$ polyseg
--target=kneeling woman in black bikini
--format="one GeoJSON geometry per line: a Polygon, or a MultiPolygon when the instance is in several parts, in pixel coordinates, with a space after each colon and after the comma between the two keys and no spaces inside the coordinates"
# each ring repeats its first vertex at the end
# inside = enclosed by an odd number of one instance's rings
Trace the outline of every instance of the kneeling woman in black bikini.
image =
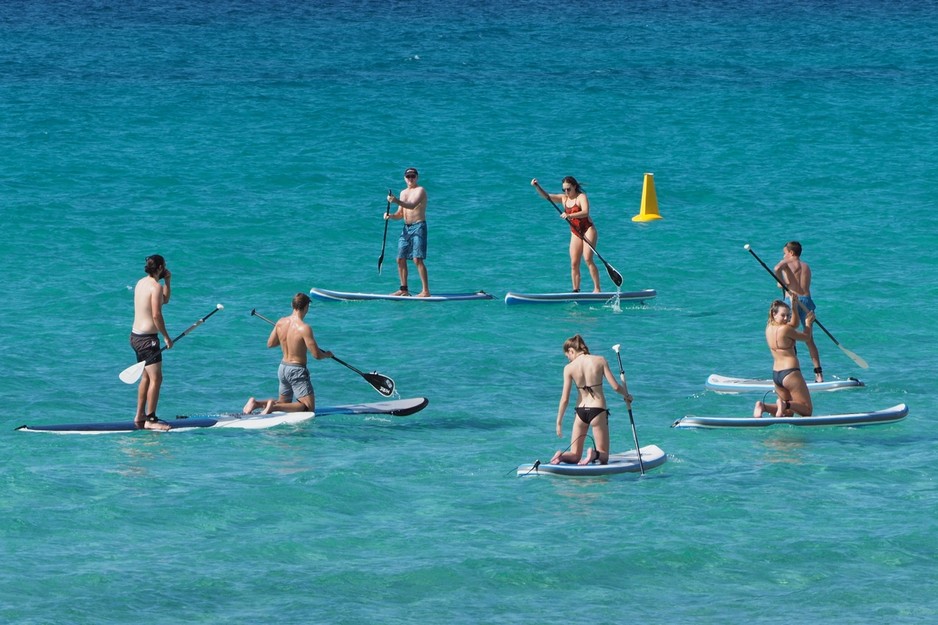
{"type": "Polygon", "coordinates": [[[551,460],[551,464],[568,463],[588,464],[597,460],[602,464],[607,464],[609,455],[609,445],[608,412],[603,391],[603,377],[607,380],[614,391],[623,396],[630,406],[632,398],[624,384],[620,386],[613,375],[606,359],[596,355],[590,355],[588,348],[580,335],[575,335],[564,342],[563,350],[569,362],[564,369],[564,384],[557,415],[556,432],[558,437],[562,437],[562,424],[572,388],[576,387],[578,391],[570,451],[557,451],[551,460]],[[595,447],[590,449],[586,458],[581,460],[584,440],[591,426],[595,447]]]}
{"type": "Polygon", "coordinates": [[[813,407],[808,387],[801,372],[800,365],[796,352],[796,341],[808,341],[813,333],[814,313],[809,311],[805,319],[805,331],[800,333],[797,306],[794,313],[787,303],[781,300],[775,300],[770,307],[768,322],[765,331],[766,341],[774,359],[773,376],[775,391],[779,401],[775,404],[759,401],[755,404],[753,416],[758,418],[767,412],[777,417],[789,416],[796,413],[802,416],[811,416],[813,407]]]}

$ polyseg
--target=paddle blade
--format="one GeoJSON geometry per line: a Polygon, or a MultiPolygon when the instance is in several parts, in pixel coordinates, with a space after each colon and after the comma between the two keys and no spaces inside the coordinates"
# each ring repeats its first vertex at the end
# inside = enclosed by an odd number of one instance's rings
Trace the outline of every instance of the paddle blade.
{"type": "Polygon", "coordinates": [[[838,346],[842,351],[845,354],[855,362],[859,366],[864,369],[868,369],[869,367],[868,363],[861,357],[855,353],[848,349],[838,343],[838,346]]]}
{"type": "Polygon", "coordinates": [[[121,381],[127,384],[134,384],[139,380],[146,366],[146,361],[140,361],[122,371],[119,375],[121,381]]]}
{"type": "Polygon", "coordinates": [[[371,386],[383,396],[388,397],[394,394],[395,390],[395,384],[392,379],[376,372],[366,373],[362,374],[362,376],[371,386]]]}
{"type": "Polygon", "coordinates": [[[610,264],[606,263],[606,268],[609,275],[614,284],[620,288],[623,282],[623,278],[621,274],[614,268],[610,264]]]}

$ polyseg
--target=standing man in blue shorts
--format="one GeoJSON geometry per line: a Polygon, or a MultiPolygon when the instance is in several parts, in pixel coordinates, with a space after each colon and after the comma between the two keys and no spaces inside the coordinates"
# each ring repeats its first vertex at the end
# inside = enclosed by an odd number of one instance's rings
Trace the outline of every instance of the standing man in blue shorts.
{"type": "MultiPolygon", "coordinates": [[[[775,267],[775,274],[781,279],[791,298],[797,297],[799,308],[799,317],[803,324],[808,312],[814,311],[816,306],[812,299],[810,290],[812,273],[808,264],[801,260],[802,247],[799,241],[790,241],[783,247],[783,258],[775,267]]],[[[811,334],[805,342],[808,348],[810,357],[814,366],[815,382],[823,382],[823,373],[817,347],[811,334]]],[[[793,306],[794,302],[789,299],[789,304],[793,306]]]]}
{"type": "Polygon", "coordinates": [[[279,387],[279,397],[275,399],[257,400],[252,396],[242,409],[245,414],[249,414],[259,407],[263,406],[262,414],[268,414],[275,411],[294,412],[315,412],[315,396],[307,365],[307,350],[316,360],[334,357],[332,352],[321,349],[315,340],[312,329],[304,319],[309,310],[310,298],[304,293],[297,293],[292,300],[292,314],[277,321],[268,338],[267,344],[268,348],[281,347],[283,355],[278,371],[279,387]]]}
{"type": "Polygon", "coordinates": [[[387,196],[387,201],[398,205],[398,210],[392,214],[385,214],[385,219],[404,219],[404,226],[399,239],[397,261],[401,288],[392,295],[405,296],[411,295],[408,288],[408,258],[412,258],[422,283],[422,289],[416,297],[430,297],[427,270],[424,260],[427,254],[427,232],[426,213],[427,195],[425,189],[417,184],[418,171],[411,167],[405,171],[404,176],[407,187],[400,192],[400,197],[396,197],[393,193],[387,196]]]}

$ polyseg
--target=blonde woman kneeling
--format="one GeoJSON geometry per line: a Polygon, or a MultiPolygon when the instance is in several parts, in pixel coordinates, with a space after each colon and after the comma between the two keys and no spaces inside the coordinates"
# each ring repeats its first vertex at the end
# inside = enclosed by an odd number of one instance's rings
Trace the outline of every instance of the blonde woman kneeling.
{"type": "Polygon", "coordinates": [[[578,334],[564,341],[563,350],[569,362],[565,367],[563,375],[564,379],[562,395],[559,404],[556,425],[557,436],[562,437],[562,426],[564,414],[568,406],[571,390],[575,385],[578,395],[569,451],[556,451],[550,464],[575,463],[583,465],[597,461],[607,465],[610,451],[608,421],[609,413],[603,391],[603,378],[608,381],[613,390],[621,395],[630,406],[632,398],[626,386],[618,384],[606,359],[597,355],[591,355],[582,337],[578,334]],[[585,459],[581,459],[584,440],[591,427],[595,446],[591,448],[585,459]]]}

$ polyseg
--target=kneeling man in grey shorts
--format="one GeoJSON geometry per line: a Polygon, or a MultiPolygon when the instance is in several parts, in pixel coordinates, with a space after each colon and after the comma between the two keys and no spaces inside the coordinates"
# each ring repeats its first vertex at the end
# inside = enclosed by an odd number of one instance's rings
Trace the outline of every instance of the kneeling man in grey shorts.
{"type": "Polygon", "coordinates": [[[310,297],[303,293],[297,293],[293,300],[293,313],[289,316],[281,318],[275,323],[267,342],[268,348],[280,346],[284,355],[278,370],[279,395],[277,399],[257,400],[252,396],[245,405],[243,411],[247,415],[262,406],[262,414],[268,414],[275,411],[292,412],[315,411],[315,397],[307,365],[307,351],[317,360],[333,357],[332,351],[320,349],[313,335],[312,327],[304,319],[309,310],[310,297]]]}

